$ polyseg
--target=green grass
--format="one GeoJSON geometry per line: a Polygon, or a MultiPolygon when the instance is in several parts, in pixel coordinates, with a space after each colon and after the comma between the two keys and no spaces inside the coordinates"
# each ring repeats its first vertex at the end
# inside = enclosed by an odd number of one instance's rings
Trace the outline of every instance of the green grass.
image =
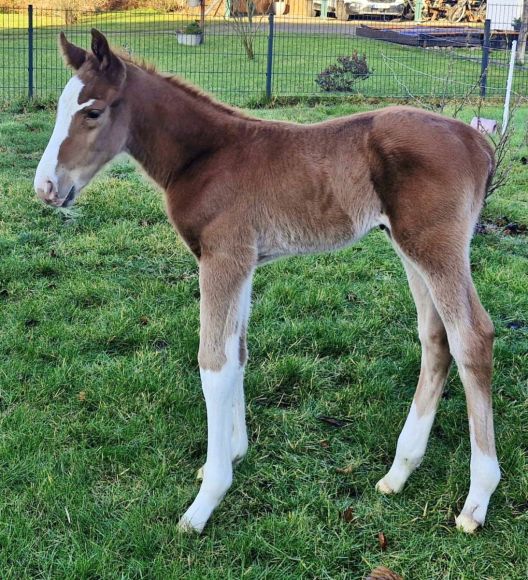
{"type": "MultiPolygon", "coordinates": [[[[59,95],[69,75],[57,51],[58,31],[65,30],[71,40],[85,47],[90,46],[89,30],[93,25],[105,32],[113,45],[157,64],[160,70],[180,74],[221,98],[236,104],[243,104],[265,93],[267,56],[267,21],[255,38],[255,60],[247,59],[240,40],[221,18],[211,19],[206,23],[206,42],[198,48],[178,45],[174,32],[190,20],[188,15],[150,12],[120,12],[84,16],[74,25],[63,25],[52,11],[36,10],[34,40],[34,94],[43,97],[59,95]]],[[[366,54],[369,66],[374,72],[369,78],[357,84],[357,92],[369,97],[385,97],[416,95],[438,96],[444,94],[465,95],[479,81],[481,70],[481,49],[432,50],[405,46],[347,35],[354,26],[330,20],[326,23],[298,20],[297,25],[305,28],[302,32],[291,22],[283,22],[279,19],[276,24],[274,47],[272,92],[275,96],[324,94],[315,83],[316,75],[334,63],[339,55],[351,55],[355,50],[366,54]]],[[[0,101],[28,95],[27,36],[23,15],[8,13],[0,16],[0,101]]],[[[509,54],[504,51],[492,51],[491,62],[488,72],[488,96],[502,96],[505,90],[509,54]]],[[[519,67],[514,77],[514,91],[526,95],[528,84],[528,73],[519,67]]]]}
{"type": "MultiPolygon", "coordinates": [[[[528,429],[528,245],[526,236],[507,236],[498,231],[475,237],[471,261],[478,290],[496,325],[494,392],[498,450],[504,478],[491,502],[486,527],[472,538],[455,531],[454,516],[460,509],[469,485],[469,442],[464,396],[456,373],[452,373],[423,464],[400,496],[384,497],[374,492],[374,484],[387,470],[414,391],[420,364],[414,309],[401,265],[380,231],[344,252],[281,261],[259,269],[255,277],[253,314],[249,334],[250,359],[246,383],[251,448],[246,459],[237,469],[233,486],[201,537],[180,535],[176,523],[199,488],[194,476],[206,453],[206,427],[196,359],[198,343],[198,268],[166,221],[161,197],[126,160],[118,161],[87,189],[75,210],[65,214],[41,205],[32,192],[33,173],[53,127],[53,111],[0,113],[0,316],[0,568],[2,578],[211,578],[361,578],[376,565],[385,565],[407,578],[520,579],[528,575],[528,429]],[[316,420],[319,414],[351,419],[351,424],[338,430],[316,420]],[[380,551],[377,535],[382,530],[388,539],[387,551],[380,551]],[[340,515],[350,506],[354,519],[346,523],[340,515]],[[516,331],[507,325],[512,321],[525,322],[516,331]]],[[[527,169],[516,156],[511,183],[491,200],[484,213],[486,220],[504,216],[528,224],[527,169]]],[[[258,111],[259,116],[310,122],[366,107],[340,105],[258,111]]],[[[515,120],[519,130],[528,118],[528,109],[522,109],[515,120]]],[[[497,117],[501,111],[492,108],[484,114],[497,117]]]]}

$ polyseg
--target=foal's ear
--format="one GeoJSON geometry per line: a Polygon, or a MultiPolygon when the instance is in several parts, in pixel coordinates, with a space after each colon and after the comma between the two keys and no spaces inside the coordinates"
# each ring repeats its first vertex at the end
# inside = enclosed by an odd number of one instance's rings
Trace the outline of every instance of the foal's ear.
{"type": "Polygon", "coordinates": [[[109,46],[109,44],[105,36],[95,28],[92,28],[91,32],[92,38],[91,48],[93,53],[99,62],[99,66],[100,70],[104,70],[108,68],[112,60],[113,55],[109,46]]]}
{"type": "Polygon", "coordinates": [[[76,70],[78,70],[86,60],[87,56],[87,51],[69,42],[63,32],[61,32],[59,40],[64,59],[69,66],[76,70]]]}

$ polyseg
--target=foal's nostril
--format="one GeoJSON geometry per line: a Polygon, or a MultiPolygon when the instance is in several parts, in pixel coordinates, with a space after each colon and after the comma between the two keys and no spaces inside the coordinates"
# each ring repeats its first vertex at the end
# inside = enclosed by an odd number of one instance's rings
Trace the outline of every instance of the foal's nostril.
{"type": "Polygon", "coordinates": [[[44,190],[40,189],[37,190],[37,195],[40,200],[47,204],[51,204],[53,200],[44,190]]]}
{"type": "Polygon", "coordinates": [[[48,179],[43,182],[41,186],[37,186],[36,189],[37,196],[44,202],[53,204],[57,199],[57,190],[53,181],[48,179]]]}

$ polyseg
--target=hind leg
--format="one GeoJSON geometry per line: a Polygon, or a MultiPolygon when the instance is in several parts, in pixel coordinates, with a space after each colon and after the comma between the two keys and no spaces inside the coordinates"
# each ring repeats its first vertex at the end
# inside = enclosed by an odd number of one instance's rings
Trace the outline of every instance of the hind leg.
{"type": "Polygon", "coordinates": [[[411,474],[420,464],[424,455],[437,408],[449,370],[451,362],[446,332],[442,321],[434,305],[429,292],[420,274],[405,257],[401,256],[407,275],[410,288],[416,305],[419,337],[422,347],[422,354],[420,376],[409,414],[399,437],[394,461],[388,473],[376,484],[376,489],[383,493],[396,493],[400,491],[411,474]]]}
{"type": "Polygon", "coordinates": [[[469,264],[465,264],[463,270],[453,269],[447,278],[441,277],[430,277],[429,285],[436,305],[446,327],[451,352],[456,362],[466,396],[469,423],[471,447],[471,462],[470,466],[471,478],[469,493],[461,513],[456,519],[457,528],[467,532],[472,532],[484,523],[489,501],[500,480],[500,470],[496,455],[493,420],[491,390],[493,337],[494,333],[493,324],[480,302],[471,279],[469,264]]]}
{"type": "Polygon", "coordinates": [[[414,240],[408,237],[400,247],[422,276],[447,333],[450,352],[456,363],[465,392],[469,419],[471,450],[471,481],[469,493],[462,511],[456,519],[457,527],[467,532],[471,532],[484,523],[489,501],[500,480],[500,471],[495,448],[491,394],[493,326],[489,316],[480,303],[471,276],[468,251],[471,223],[453,223],[451,228],[445,226],[441,232],[435,232],[435,238],[431,239],[426,229],[414,240]]]}

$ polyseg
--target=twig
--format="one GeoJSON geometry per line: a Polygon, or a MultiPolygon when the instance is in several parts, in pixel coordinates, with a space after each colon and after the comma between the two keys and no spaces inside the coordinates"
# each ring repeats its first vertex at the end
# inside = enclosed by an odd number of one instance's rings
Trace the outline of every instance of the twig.
{"type": "Polygon", "coordinates": [[[263,24],[265,14],[258,15],[256,19],[254,18],[257,11],[257,7],[254,0],[247,0],[247,17],[238,12],[233,12],[230,17],[224,16],[225,20],[233,29],[241,41],[249,60],[253,60],[255,56],[254,47],[255,38],[263,24]]]}
{"type": "MultiPolygon", "coordinates": [[[[514,163],[514,155],[512,149],[512,139],[515,133],[515,128],[511,120],[519,107],[522,99],[517,97],[511,109],[510,120],[505,128],[499,127],[498,138],[494,138],[491,134],[489,137],[493,144],[495,149],[495,156],[496,166],[485,198],[487,198],[499,189],[505,186],[509,180],[514,163]]],[[[480,102],[477,111],[478,118],[480,118],[480,108],[481,106],[480,102]]],[[[521,146],[515,147],[515,153],[519,150],[521,146]]]]}

